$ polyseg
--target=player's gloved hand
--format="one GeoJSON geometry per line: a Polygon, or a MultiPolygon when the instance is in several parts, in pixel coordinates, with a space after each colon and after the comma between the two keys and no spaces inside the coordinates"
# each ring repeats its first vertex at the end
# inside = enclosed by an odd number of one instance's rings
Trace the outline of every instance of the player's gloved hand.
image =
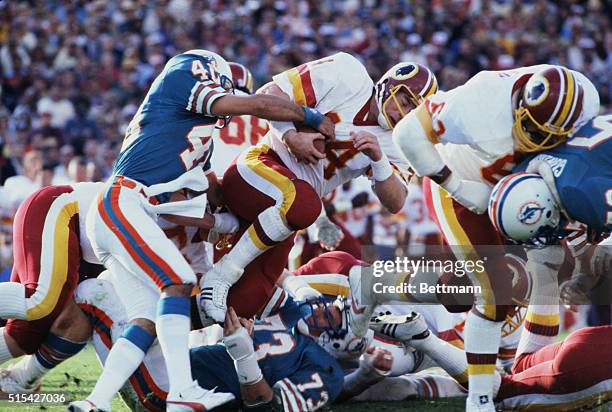
{"type": "Polygon", "coordinates": [[[335,250],[343,239],[344,235],[340,227],[335,224],[326,216],[320,216],[315,222],[314,241],[318,241],[321,247],[326,250],[331,251],[335,250]]]}
{"type": "Polygon", "coordinates": [[[286,276],[282,283],[282,287],[292,295],[296,300],[301,301],[305,301],[318,298],[323,295],[315,289],[309,286],[307,282],[299,276],[291,275],[286,276]]]}
{"type": "Polygon", "coordinates": [[[217,213],[213,214],[214,220],[214,224],[212,230],[216,232],[221,234],[234,233],[238,230],[239,226],[239,222],[237,218],[232,213],[225,212],[221,213],[217,213]]]}
{"type": "Polygon", "coordinates": [[[223,342],[229,355],[234,361],[240,384],[252,384],[257,382],[263,378],[262,373],[258,365],[254,350],[253,341],[248,330],[243,325],[232,307],[229,307],[224,322],[224,333],[223,342]]]}
{"type": "Polygon", "coordinates": [[[455,200],[476,214],[484,214],[487,210],[489,198],[492,190],[488,185],[480,182],[460,179],[456,174],[452,173],[441,185],[455,200]]]}

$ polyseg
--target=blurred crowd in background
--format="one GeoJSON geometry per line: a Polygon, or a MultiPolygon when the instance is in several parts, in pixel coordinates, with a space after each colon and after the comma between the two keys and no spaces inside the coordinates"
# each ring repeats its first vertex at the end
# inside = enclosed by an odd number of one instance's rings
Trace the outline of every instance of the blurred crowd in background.
{"type": "Polygon", "coordinates": [[[43,185],[102,180],[109,176],[126,127],[151,83],[169,57],[188,49],[203,48],[218,52],[228,60],[242,63],[252,70],[258,85],[264,84],[275,74],[295,65],[343,50],[360,57],[375,80],[397,61],[410,60],[428,65],[436,72],[442,89],[454,88],[482,69],[504,69],[541,63],[561,64],[583,72],[598,86],[603,109],[609,109],[612,59],[611,5],[604,0],[577,1],[449,0],[309,0],[284,1],[264,0],[33,0],[29,1],[0,1],[0,205],[8,222],[18,203],[35,189],[43,185]]]}

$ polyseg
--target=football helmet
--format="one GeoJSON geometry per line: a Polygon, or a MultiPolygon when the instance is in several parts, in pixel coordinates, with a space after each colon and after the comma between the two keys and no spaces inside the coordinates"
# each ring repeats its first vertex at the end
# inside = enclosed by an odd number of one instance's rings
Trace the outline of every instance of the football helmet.
{"type": "Polygon", "coordinates": [[[489,217],[495,228],[505,237],[519,243],[530,243],[536,245],[543,245],[552,243],[561,219],[560,207],[556,202],[553,194],[541,176],[534,173],[520,172],[507,176],[500,180],[494,188],[489,199],[488,209],[489,217]]]}
{"type": "Polygon", "coordinates": [[[233,62],[229,62],[229,66],[231,71],[233,84],[235,89],[240,90],[248,94],[254,94],[254,85],[253,76],[250,70],[245,66],[239,63],[233,62]]]}
{"type": "Polygon", "coordinates": [[[517,148],[524,152],[532,152],[550,149],[564,142],[573,131],[575,123],[579,118],[582,111],[584,96],[584,91],[583,87],[570,70],[560,66],[548,68],[532,75],[526,83],[521,94],[518,107],[515,111],[512,132],[517,148]]]}
{"type": "Polygon", "coordinates": [[[316,339],[341,339],[345,337],[349,331],[348,318],[348,312],[349,308],[344,297],[339,297],[332,301],[324,297],[318,297],[300,303],[300,311],[304,316],[299,320],[297,325],[298,329],[302,334],[311,336],[316,339]]]}
{"type": "Polygon", "coordinates": [[[378,116],[378,122],[380,126],[386,129],[392,129],[398,121],[413,109],[417,107],[424,99],[434,94],[438,89],[438,83],[435,75],[430,69],[423,65],[411,62],[401,62],[391,68],[376,82],[375,89],[375,93],[376,103],[379,111],[378,116]],[[400,119],[394,121],[389,114],[389,110],[393,103],[401,115],[400,119]],[[406,104],[402,105],[397,96],[404,92],[409,103],[407,108],[406,104]]]}

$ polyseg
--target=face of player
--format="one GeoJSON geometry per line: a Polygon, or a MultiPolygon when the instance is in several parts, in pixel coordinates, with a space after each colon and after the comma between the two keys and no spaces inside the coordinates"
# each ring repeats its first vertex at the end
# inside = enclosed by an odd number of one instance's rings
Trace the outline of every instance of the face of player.
{"type": "Polygon", "coordinates": [[[393,127],[408,113],[415,108],[415,104],[406,90],[400,89],[395,95],[388,100],[385,105],[385,111],[391,125],[389,126],[393,127]]]}
{"type": "Polygon", "coordinates": [[[325,329],[340,328],[342,325],[342,315],[340,309],[339,309],[331,303],[326,303],[327,310],[324,306],[318,306],[314,308],[311,315],[305,319],[309,329],[309,334],[314,337],[317,337],[321,335],[325,329]]]}

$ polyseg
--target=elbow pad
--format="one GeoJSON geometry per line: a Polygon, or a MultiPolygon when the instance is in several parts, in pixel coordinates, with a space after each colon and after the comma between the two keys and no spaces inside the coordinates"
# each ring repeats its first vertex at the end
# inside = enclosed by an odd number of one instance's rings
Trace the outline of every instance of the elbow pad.
{"type": "Polygon", "coordinates": [[[430,142],[417,117],[415,109],[400,121],[395,127],[392,134],[393,141],[403,154],[414,171],[420,176],[427,176],[434,175],[440,172],[444,166],[444,164],[434,145],[430,142]]]}

